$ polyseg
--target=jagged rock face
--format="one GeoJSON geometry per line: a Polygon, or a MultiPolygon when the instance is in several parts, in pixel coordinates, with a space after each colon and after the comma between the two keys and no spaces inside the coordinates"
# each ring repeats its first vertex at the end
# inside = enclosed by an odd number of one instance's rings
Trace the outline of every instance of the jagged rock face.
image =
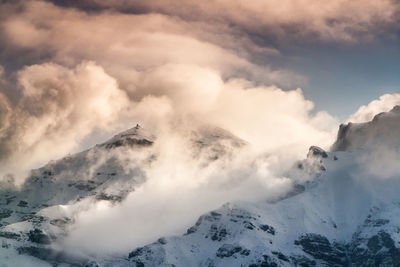
{"type": "MultiPolygon", "coordinates": [[[[398,246],[398,233],[388,231],[384,225],[390,223],[379,224],[380,219],[372,219],[374,230],[368,229],[368,223],[358,229],[348,241],[330,241],[325,235],[313,233],[302,233],[294,241],[287,237],[287,228],[277,232],[265,231],[262,226],[267,226],[266,229],[274,229],[272,225],[262,224],[263,219],[261,215],[249,212],[241,207],[228,205],[217,212],[212,212],[203,216],[197,221],[195,226],[189,229],[185,235],[179,238],[165,238],[147,246],[136,249],[129,254],[129,260],[137,266],[372,266],[400,266],[400,250],[398,246]],[[213,238],[216,234],[215,229],[222,229],[224,233],[221,237],[213,238]]],[[[369,215],[365,221],[370,221],[373,216],[369,215]]]]}
{"type": "Polygon", "coordinates": [[[349,123],[340,125],[336,142],[332,145],[331,151],[349,151],[361,149],[365,149],[379,147],[383,146],[387,147],[400,146],[400,106],[396,106],[389,112],[381,113],[375,116],[372,121],[365,123],[349,123]]]}
{"type": "Polygon", "coordinates": [[[363,238],[358,239],[356,234],[353,242],[347,245],[348,251],[351,264],[354,266],[400,266],[400,249],[396,247],[395,242],[390,234],[382,230],[376,234],[367,239],[363,238]]]}
{"type": "Polygon", "coordinates": [[[311,146],[309,149],[309,151],[307,155],[307,158],[314,157],[318,157],[327,158],[328,156],[328,154],[322,149],[316,146],[311,146]]]}
{"type": "Polygon", "coordinates": [[[348,261],[346,255],[344,247],[337,244],[331,244],[329,240],[324,236],[318,234],[308,233],[299,237],[299,239],[294,241],[295,245],[301,246],[302,250],[306,253],[310,255],[315,259],[325,262],[330,265],[340,265],[338,266],[348,265],[348,261]]]}
{"type": "Polygon", "coordinates": [[[295,241],[295,244],[302,246],[303,251],[310,255],[321,264],[328,266],[400,266],[400,249],[395,246],[395,242],[392,238],[390,234],[382,230],[381,229],[378,233],[368,238],[359,238],[356,232],[351,242],[342,244],[338,243],[331,243],[326,237],[311,233],[301,236],[300,239],[295,241]]]}

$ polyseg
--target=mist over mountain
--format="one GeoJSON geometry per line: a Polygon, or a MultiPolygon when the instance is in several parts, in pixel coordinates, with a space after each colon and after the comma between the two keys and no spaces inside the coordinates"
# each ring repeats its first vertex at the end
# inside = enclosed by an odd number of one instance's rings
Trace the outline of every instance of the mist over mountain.
{"type": "Polygon", "coordinates": [[[169,135],[168,154],[163,151],[167,141],[138,125],[88,150],[53,161],[38,169],[32,170],[30,176],[19,188],[3,182],[1,191],[0,236],[2,244],[0,254],[6,266],[45,266],[57,264],[83,266],[346,266],[398,266],[400,257],[400,198],[398,192],[400,186],[399,171],[395,168],[388,177],[386,164],[396,164],[391,160],[380,165],[375,155],[373,163],[367,160],[379,144],[394,148],[400,145],[396,138],[396,121],[400,120],[399,109],[397,105],[389,112],[377,114],[371,122],[341,126],[331,152],[312,145],[306,158],[293,163],[291,167],[281,171],[267,168],[265,164],[272,164],[271,155],[251,153],[247,142],[220,128],[204,126],[181,135],[173,142],[169,135]],[[165,166],[171,164],[171,158],[177,168],[173,171],[165,166]],[[165,190],[167,184],[176,190],[165,190]],[[376,168],[369,172],[371,163],[376,168]],[[171,144],[175,153],[171,154],[171,144]]]}

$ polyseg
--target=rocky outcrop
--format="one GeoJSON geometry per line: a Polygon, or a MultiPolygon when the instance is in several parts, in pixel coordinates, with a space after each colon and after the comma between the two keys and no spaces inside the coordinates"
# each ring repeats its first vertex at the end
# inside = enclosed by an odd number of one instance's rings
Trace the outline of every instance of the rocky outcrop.
{"type": "Polygon", "coordinates": [[[398,147],[400,144],[399,138],[400,134],[400,106],[396,106],[390,111],[381,113],[375,116],[372,121],[364,123],[349,123],[340,125],[336,141],[331,147],[331,151],[350,151],[362,149],[373,149],[376,147],[391,147],[393,146],[398,147]]]}
{"type": "Polygon", "coordinates": [[[316,146],[311,146],[307,155],[307,158],[316,157],[318,157],[327,158],[328,156],[327,152],[321,148],[316,146]]]}

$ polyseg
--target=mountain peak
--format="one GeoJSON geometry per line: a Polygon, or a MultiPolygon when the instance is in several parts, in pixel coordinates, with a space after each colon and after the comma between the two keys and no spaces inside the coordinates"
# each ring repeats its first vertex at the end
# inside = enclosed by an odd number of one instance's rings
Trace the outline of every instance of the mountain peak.
{"type": "Polygon", "coordinates": [[[113,137],[104,143],[99,146],[109,149],[118,147],[123,146],[128,146],[132,147],[137,146],[148,146],[152,145],[155,140],[155,136],[147,130],[142,127],[137,123],[136,126],[118,134],[113,137]]]}
{"type": "Polygon", "coordinates": [[[388,112],[383,112],[376,115],[371,121],[364,123],[354,123],[350,122],[346,124],[341,124],[338,133],[337,138],[330,151],[348,151],[364,149],[372,149],[378,145],[387,147],[400,146],[400,106],[396,105],[388,112]]]}

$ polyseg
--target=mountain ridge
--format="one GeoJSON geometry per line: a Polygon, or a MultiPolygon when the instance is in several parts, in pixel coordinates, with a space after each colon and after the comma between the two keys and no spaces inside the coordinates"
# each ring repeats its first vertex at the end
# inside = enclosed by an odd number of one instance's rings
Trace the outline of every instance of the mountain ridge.
{"type": "MultiPolygon", "coordinates": [[[[41,168],[34,170],[20,190],[5,188],[1,189],[2,201],[0,205],[0,237],[2,244],[0,256],[9,260],[10,264],[24,258],[26,266],[66,265],[87,266],[320,266],[400,266],[400,182],[397,175],[384,180],[379,174],[365,170],[365,154],[371,155],[380,138],[384,138],[385,145],[393,147],[397,130],[390,132],[393,122],[400,121],[400,107],[395,107],[391,112],[379,114],[370,122],[363,124],[349,124],[340,127],[337,139],[330,152],[315,146],[311,146],[305,159],[298,162],[286,174],[293,179],[293,189],[284,196],[272,201],[227,203],[220,208],[200,216],[196,223],[180,236],[161,237],[155,242],[132,250],[124,257],[93,257],[86,255],[71,255],[54,245],[68,233],[68,227],[74,223],[74,215],[97,201],[106,201],[117,204],[147,179],[144,165],[150,168],[157,155],[152,149],[157,138],[138,125],[88,150],[52,162],[41,168]]],[[[191,157],[198,158],[206,165],[233,155],[248,144],[222,129],[206,127],[192,131],[187,140],[196,150],[191,157]]]]}

